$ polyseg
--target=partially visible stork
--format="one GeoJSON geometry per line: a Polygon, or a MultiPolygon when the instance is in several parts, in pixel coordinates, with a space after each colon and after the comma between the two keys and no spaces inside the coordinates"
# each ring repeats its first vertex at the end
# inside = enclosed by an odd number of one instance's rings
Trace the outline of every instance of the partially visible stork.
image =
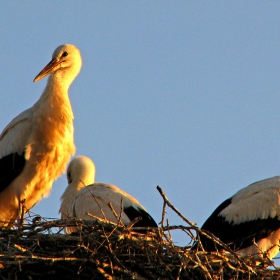
{"type": "MultiPolygon", "coordinates": [[[[271,259],[278,254],[280,242],[280,177],[278,176],[254,183],[240,190],[234,195],[220,204],[203,225],[202,229],[206,230],[212,233],[232,249],[243,255],[257,255],[261,252],[267,252],[267,256],[271,259]]],[[[203,246],[206,251],[212,251],[219,250],[221,247],[203,235],[198,235],[203,246]]],[[[195,244],[196,249],[199,244],[195,244]]]]}
{"type": "Polygon", "coordinates": [[[34,83],[49,75],[46,87],[38,101],[30,108],[24,111],[12,120],[3,131],[0,136],[0,225],[8,225],[18,218],[20,201],[25,200],[26,211],[30,209],[44,196],[48,195],[53,183],[65,170],[68,162],[75,151],[75,147],[73,139],[73,114],[68,94],[68,89],[71,84],[80,71],[82,64],[80,52],[74,45],[67,44],[57,47],[53,53],[51,60],[41,72],[35,77],[34,83]]]}
{"type": "MultiPolygon", "coordinates": [[[[61,214],[61,218],[64,219],[71,217],[76,217],[80,219],[93,220],[91,216],[87,215],[87,212],[95,216],[117,223],[117,219],[108,205],[110,201],[117,215],[121,215],[121,219],[124,225],[128,225],[137,217],[143,218],[135,224],[134,227],[157,227],[156,223],[146,210],[136,199],[112,184],[98,183],[94,183],[95,173],[95,167],[93,162],[88,157],[82,156],[78,156],[73,159],[68,166],[67,173],[68,185],[61,198],[61,207],[59,211],[61,214]],[[123,212],[120,211],[123,206],[123,212]]],[[[66,232],[70,233],[77,230],[73,227],[68,227],[66,232]]]]}

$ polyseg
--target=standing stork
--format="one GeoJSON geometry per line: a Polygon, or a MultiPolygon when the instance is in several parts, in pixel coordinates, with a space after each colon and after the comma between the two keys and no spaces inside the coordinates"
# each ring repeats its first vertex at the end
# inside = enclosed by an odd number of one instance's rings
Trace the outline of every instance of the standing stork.
{"type": "MultiPolygon", "coordinates": [[[[95,173],[95,167],[93,162],[88,157],[82,156],[78,156],[73,159],[68,166],[67,173],[68,185],[61,198],[61,207],[59,211],[61,214],[61,218],[64,219],[71,217],[76,217],[80,219],[93,220],[94,218],[90,217],[87,212],[95,216],[117,223],[117,219],[108,205],[110,201],[117,215],[121,215],[121,219],[124,225],[129,225],[135,218],[140,217],[143,219],[135,223],[134,227],[157,227],[156,223],[146,210],[136,199],[112,184],[98,183],[94,183],[95,173]]],[[[68,227],[67,230],[68,233],[75,231],[75,227],[68,227]]]]}
{"type": "Polygon", "coordinates": [[[0,225],[8,225],[18,218],[20,201],[25,200],[25,206],[26,210],[31,209],[43,196],[48,195],[53,183],[65,170],[68,162],[75,151],[75,146],[73,140],[73,114],[68,94],[68,89],[71,84],[80,71],[82,63],[80,52],[74,45],[67,44],[57,47],[53,53],[51,60],[39,74],[35,77],[34,83],[49,75],[46,87],[38,101],[30,108],[24,111],[12,120],[3,131],[0,136],[0,225]]]}
{"type": "MultiPolygon", "coordinates": [[[[266,252],[268,257],[271,259],[278,254],[279,250],[280,232],[280,177],[269,178],[252,184],[240,190],[234,195],[220,204],[203,225],[201,229],[207,230],[212,233],[232,249],[238,252],[242,255],[249,255],[258,254],[261,252],[266,252]]],[[[204,235],[200,235],[199,237],[203,246],[206,251],[214,251],[221,248],[204,235]]],[[[199,245],[195,243],[195,249],[199,245]]]]}

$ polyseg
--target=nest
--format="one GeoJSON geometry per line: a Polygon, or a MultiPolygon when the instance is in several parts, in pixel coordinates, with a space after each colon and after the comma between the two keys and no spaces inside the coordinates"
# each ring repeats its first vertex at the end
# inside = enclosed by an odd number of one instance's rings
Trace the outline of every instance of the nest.
{"type": "Polygon", "coordinates": [[[257,261],[255,255],[242,258],[211,234],[203,231],[181,214],[169,201],[162,190],[158,187],[164,201],[163,206],[161,226],[157,229],[147,229],[147,234],[139,233],[137,228],[132,227],[135,222],[128,226],[98,219],[91,221],[73,219],[63,220],[47,220],[30,214],[13,229],[4,228],[0,229],[0,279],[64,279],[191,279],[280,279],[280,275],[273,262],[266,257],[263,252],[257,261]],[[225,249],[218,252],[206,252],[200,246],[198,250],[190,250],[192,241],[196,239],[197,233],[205,234],[225,249]],[[168,225],[164,226],[166,209],[167,206],[177,213],[188,226],[174,226],[168,225]],[[172,231],[182,231],[191,241],[187,246],[183,247],[175,245],[171,237],[172,231]],[[69,226],[77,228],[77,233],[63,234],[63,230],[69,226]]]}

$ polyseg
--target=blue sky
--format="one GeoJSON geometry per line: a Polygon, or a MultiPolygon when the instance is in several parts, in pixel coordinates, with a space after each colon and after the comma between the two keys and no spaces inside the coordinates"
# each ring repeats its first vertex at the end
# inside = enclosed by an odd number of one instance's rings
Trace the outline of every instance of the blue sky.
{"type": "MultiPolygon", "coordinates": [[[[113,183],[137,198],[158,222],[161,218],[162,200],[156,189],[157,184],[161,186],[171,201],[186,217],[200,226],[220,203],[241,188],[256,181],[280,174],[280,58],[279,14],[280,5],[277,1],[136,1],[23,1],[2,2],[0,11],[1,61],[0,130],[19,113],[34,104],[41,94],[46,83],[46,79],[36,83],[31,82],[50,59],[54,48],[64,43],[74,44],[81,50],[84,67],[69,90],[75,118],[75,139],[78,155],[87,155],[95,161],[97,170],[96,181],[113,183]]],[[[50,196],[42,200],[33,210],[42,216],[58,218],[59,199],[67,184],[65,174],[55,182],[50,196]]],[[[169,211],[169,224],[184,224],[181,219],[169,211]]],[[[174,240],[183,245],[187,242],[184,234],[174,234],[174,240]]]]}

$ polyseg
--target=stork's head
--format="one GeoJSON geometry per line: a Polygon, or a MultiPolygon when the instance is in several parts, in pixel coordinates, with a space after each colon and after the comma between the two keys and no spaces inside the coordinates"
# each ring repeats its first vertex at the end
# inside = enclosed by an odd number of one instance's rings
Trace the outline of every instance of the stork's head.
{"type": "Polygon", "coordinates": [[[81,68],[82,64],[82,60],[80,52],[78,48],[73,45],[69,44],[65,44],[60,46],[56,48],[52,55],[52,59],[34,79],[33,81],[36,82],[40,80],[46,76],[50,74],[56,75],[62,78],[64,82],[70,85],[74,79],[78,74],[81,68]]]}
{"type": "Polygon", "coordinates": [[[81,188],[85,186],[87,186],[94,183],[95,175],[95,166],[91,159],[85,156],[77,156],[71,161],[67,169],[67,178],[69,186],[71,184],[80,189],[81,188]]]}

